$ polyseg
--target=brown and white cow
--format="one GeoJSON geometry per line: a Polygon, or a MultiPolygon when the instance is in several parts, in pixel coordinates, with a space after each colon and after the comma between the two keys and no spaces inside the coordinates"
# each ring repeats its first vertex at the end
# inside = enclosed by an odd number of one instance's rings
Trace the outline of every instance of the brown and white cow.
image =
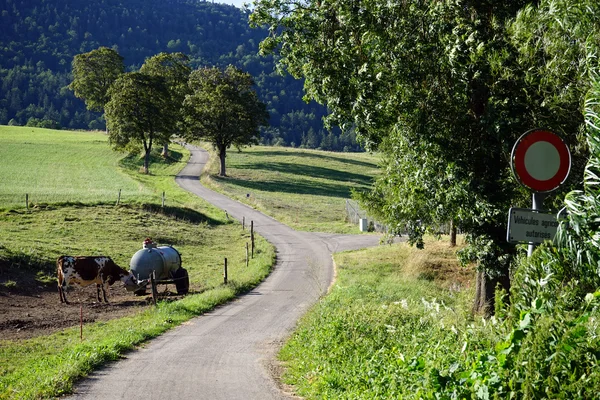
{"type": "Polygon", "coordinates": [[[77,284],[84,287],[95,283],[97,288],[97,297],[99,302],[101,302],[100,293],[100,288],[102,290],[104,301],[108,302],[106,293],[111,285],[118,280],[127,285],[135,284],[135,279],[133,274],[118,266],[110,257],[104,256],[60,256],[57,261],[58,289],[61,303],[63,302],[68,304],[66,297],[66,289],[69,284],[77,284]]]}

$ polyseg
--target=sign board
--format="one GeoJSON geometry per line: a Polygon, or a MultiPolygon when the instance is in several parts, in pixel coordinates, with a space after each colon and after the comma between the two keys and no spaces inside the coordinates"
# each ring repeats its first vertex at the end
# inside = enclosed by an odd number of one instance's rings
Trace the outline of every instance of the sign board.
{"type": "Polygon", "coordinates": [[[507,241],[513,243],[523,243],[538,244],[548,240],[552,240],[556,234],[559,223],[556,214],[548,213],[530,209],[516,208],[510,208],[509,212],[507,236],[507,241]]]}
{"type": "Polygon", "coordinates": [[[543,129],[534,129],[523,134],[514,145],[511,156],[511,166],[515,176],[520,183],[534,192],[541,193],[549,192],[558,188],[567,179],[571,165],[571,157],[568,147],[560,137],[553,132],[543,129]]]}

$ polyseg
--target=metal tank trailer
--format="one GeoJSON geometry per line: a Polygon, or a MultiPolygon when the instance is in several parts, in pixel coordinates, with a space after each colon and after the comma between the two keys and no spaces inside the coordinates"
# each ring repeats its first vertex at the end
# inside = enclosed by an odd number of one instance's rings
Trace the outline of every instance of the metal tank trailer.
{"type": "MultiPolygon", "coordinates": [[[[146,238],[143,243],[143,248],[136,252],[131,259],[130,264],[130,270],[137,279],[138,285],[126,288],[138,295],[144,295],[148,284],[153,280],[155,284],[164,284],[172,283],[176,285],[177,294],[183,295],[188,293],[189,289],[189,278],[187,270],[181,267],[181,255],[173,246],[157,246],[150,238],[146,238]]],[[[153,286],[153,295],[155,295],[155,285],[153,286]]]]}

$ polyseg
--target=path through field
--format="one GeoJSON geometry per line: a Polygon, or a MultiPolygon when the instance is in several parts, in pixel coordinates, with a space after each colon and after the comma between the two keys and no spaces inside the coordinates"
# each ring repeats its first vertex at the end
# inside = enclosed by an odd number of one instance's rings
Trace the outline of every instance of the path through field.
{"type": "Polygon", "coordinates": [[[341,235],[298,232],[249,207],[203,187],[198,179],[208,157],[207,151],[189,147],[192,155],[188,164],[175,179],[180,186],[219,207],[238,220],[254,221],[255,230],[277,247],[277,263],[271,275],[253,291],[205,315],[198,317],[150,342],[141,349],[128,354],[126,358],[94,373],[75,388],[75,398],[114,399],[229,399],[282,399],[292,397],[282,390],[273,377],[276,373],[275,355],[283,340],[290,334],[299,318],[327,289],[332,280],[333,269],[331,254],[335,252],[377,245],[380,237],[373,235],[341,235]]]}

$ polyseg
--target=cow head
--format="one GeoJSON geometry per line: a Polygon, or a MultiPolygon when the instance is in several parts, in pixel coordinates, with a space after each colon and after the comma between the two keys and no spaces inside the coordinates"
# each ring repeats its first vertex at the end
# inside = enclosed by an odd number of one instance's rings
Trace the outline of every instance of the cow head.
{"type": "Polygon", "coordinates": [[[134,273],[129,272],[129,273],[121,275],[120,279],[126,287],[127,286],[133,286],[137,285],[137,280],[133,274],[134,273]]]}

